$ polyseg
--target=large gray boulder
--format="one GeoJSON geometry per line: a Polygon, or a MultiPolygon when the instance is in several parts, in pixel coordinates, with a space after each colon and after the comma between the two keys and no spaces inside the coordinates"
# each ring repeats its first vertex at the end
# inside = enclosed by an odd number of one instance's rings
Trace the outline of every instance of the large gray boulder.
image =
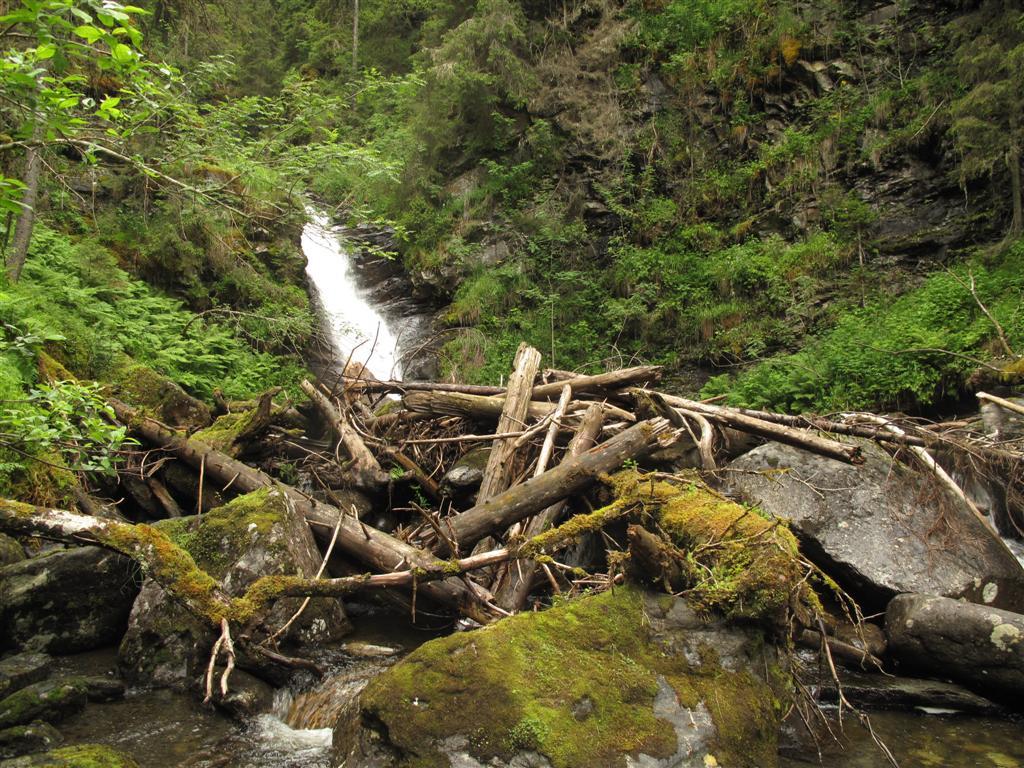
{"type": "Polygon", "coordinates": [[[904,591],[958,597],[1011,610],[1024,610],[1024,569],[999,538],[958,500],[931,477],[898,462],[873,443],[862,444],[865,463],[857,467],[777,443],[764,444],[729,464],[728,489],[770,514],[790,521],[805,554],[859,598],[869,612],[883,610],[891,597],[904,591]]]}
{"type": "Polygon", "coordinates": [[[905,594],[894,598],[886,612],[886,628],[890,650],[904,667],[926,671],[937,676],[955,680],[988,696],[1012,697],[1018,707],[1024,690],[1024,615],[950,599],[925,595],[905,594]]]}
{"type": "MultiPolygon", "coordinates": [[[[284,575],[315,576],[322,560],[308,525],[289,507],[284,497],[276,490],[264,489],[237,498],[227,504],[203,515],[201,519],[183,518],[163,521],[156,526],[192,555],[198,566],[220,582],[226,592],[237,597],[261,577],[284,575]]],[[[209,626],[193,617],[152,580],[146,580],[135,604],[118,655],[123,676],[135,684],[187,690],[208,662],[213,636],[209,626]]],[[[331,598],[313,598],[300,616],[278,640],[288,646],[317,646],[338,640],[351,630],[342,602],[331,598]]],[[[257,642],[286,624],[302,603],[301,597],[278,600],[247,631],[252,642],[257,642]]]]}
{"type": "Polygon", "coordinates": [[[523,613],[486,628],[429,641],[368,684],[352,716],[342,718],[335,730],[336,760],[354,768],[385,768],[415,764],[477,768],[548,768],[554,764],[563,768],[704,768],[713,764],[740,768],[770,768],[777,765],[777,734],[786,693],[786,675],[758,632],[734,628],[700,618],[685,600],[626,587],[535,613],[523,613]]]}
{"type": "Polygon", "coordinates": [[[0,650],[13,648],[54,653],[71,653],[89,650],[116,643],[124,632],[131,607],[138,590],[136,568],[130,560],[120,555],[93,546],[56,551],[0,568],[0,650]]]}

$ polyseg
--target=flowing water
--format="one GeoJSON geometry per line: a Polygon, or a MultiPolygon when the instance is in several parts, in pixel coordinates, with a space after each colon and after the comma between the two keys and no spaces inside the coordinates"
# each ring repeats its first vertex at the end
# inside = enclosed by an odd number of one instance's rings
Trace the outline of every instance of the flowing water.
{"type": "Polygon", "coordinates": [[[378,257],[367,264],[357,264],[352,250],[346,242],[344,228],[332,225],[329,216],[313,208],[307,208],[309,219],[302,232],[302,249],[307,259],[307,273],[330,345],[326,367],[338,372],[348,360],[365,365],[374,376],[380,379],[400,379],[409,364],[402,354],[410,350],[422,334],[427,323],[425,309],[411,298],[411,286],[398,266],[378,257]]]}

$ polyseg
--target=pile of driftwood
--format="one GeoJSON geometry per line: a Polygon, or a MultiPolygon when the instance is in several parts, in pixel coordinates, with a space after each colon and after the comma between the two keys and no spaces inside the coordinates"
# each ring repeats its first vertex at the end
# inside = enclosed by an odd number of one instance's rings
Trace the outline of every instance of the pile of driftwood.
{"type": "MultiPolygon", "coordinates": [[[[483,624],[528,608],[531,596],[598,587],[615,583],[614,552],[566,563],[551,554],[574,539],[573,520],[593,512],[594,492],[606,474],[637,463],[674,470],[685,464],[701,471],[712,487],[720,464],[758,440],[773,440],[853,465],[861,462],[861,448],[850,436],[879,442],[924,463],[983,520],[992,525],[962,488],[953,467],[969,466],[1000,474],[1014,494],[1021,488],[1021,446],[968,431],[964,423],[936,425],[855,413],[829,418],[794,416],[728,407],[657,392],[660,368],[644,366],[591,375],[541,369],[541,353],[525,344],[519,348],[506,386],[479,386],[448,383],[377,381],[360,366],[348,366],[338,381],[301,384],[310,404],[274,406],[275,391],[254,403],[232,446],[214,446],[144,415],[125,403],[111,401],[118,417],[147,449],[159,451],[190,466],[198,479],[198,510],[204,509],[204,494],[226,496],[272,487],[278,489],[324,544],[336,578],[294,578],[261,587],[245,597],[340,596],[368,588],[402,593],[415,614],[417,597],[483,624]],[[475,497],[450,498],[440,480],[473,445],[490,447],[475,497]],[[550,529],[566,532],[539,556],[526,546],[550,529]],[[310,480],[301,488],[282,481],[284,463],[310,480]],[[360,515],[353,493],[374,513],[360,515]]],[[[174,570],[160,546],[127,535],[125,521],[0,502],[0,529],[112,547],[133,556],[154,579],[174,570]]],[[[222,633],[225,648],[230,648],[230,622],[246,620],[254,604],[226,596],[214,585],[200,594],[165,578],[162,584],[222,633]]],[[[168,515],[185,505],[158,482],[168,515]]],[[[1017,412],[1021,406],[985,395],[986,401],[1017,412]]],[[[608,551],[619,546],[607,535],[608,551]]]]}

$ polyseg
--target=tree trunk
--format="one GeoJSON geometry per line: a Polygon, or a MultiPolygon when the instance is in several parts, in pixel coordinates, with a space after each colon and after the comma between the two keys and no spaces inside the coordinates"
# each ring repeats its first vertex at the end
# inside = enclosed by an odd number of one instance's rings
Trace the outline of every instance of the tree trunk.
{"type": "MultiPolygon", "coordinates": [[[[665,419],[651,419],[637,424],[587,452],[563,462],[557,467],[510,489],[446,520],[445,527],[458,548],[468,550],[483,537],[507,527],[584,488],[597,476],[619,468],[626,460],[639,458],[658,448],[663,438],[676,436],[665,419]]],[[[438,548],[446,552],[450,547],[449,542],[441,541],[438,548]]]]}
{"type": "Polygon", "coordinates": [[[352,59],[352,64],[353,74],[358,74],[358,59],[359,37],[359,0],[353,0],[353,27],[352,38],[353,42],[352,59]]]}
{"type": "Polygon", "coordinates": [[[38,121],[33,131],[32,142],[26,150],[25,187],[21,202],[22,210],[16,222],[11,253],[6,262],[7,279],[14,284],[19,280],[26,260],[34,226],[38,196],[38,190],[41,173],[41,147],[37,144],[43,137],[43,125],[38,121]]]}
{"type": "MultiPolygon", "coordinates": [[[[1007,159],[1011,180],[1011,188],[1013,211],[1011,230],[1011,235],[1020,235],[1024,230],[1024,203],[1022,203],[1021,160],[1021,151],[1015,135],[1011,139],[1010,147],[1007,154],[1007,159]]],[[[1011,130],[1016,135],[1015,118],[1011,130]]]]}

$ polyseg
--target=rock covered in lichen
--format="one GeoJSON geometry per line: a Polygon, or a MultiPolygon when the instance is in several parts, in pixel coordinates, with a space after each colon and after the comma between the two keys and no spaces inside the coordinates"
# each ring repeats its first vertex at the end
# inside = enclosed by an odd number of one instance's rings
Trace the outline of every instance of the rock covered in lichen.
{"type": "MultiPolygon", "coordinates": [[[[284,496],[275,490],[263,489],[240,497],[200,518],[183,518],[165,521],[155,526],[192,557],[196,565],[220,584],[229,595],[240,598],[252,584],[262,577],[303,575],[310,578],[317,573],[321,560],[308,525],[289,508],[284,496]]],[[[200,621],[179,605],[157,583],[147,580],[135,603],[120,650],[120,661],[124,675],[135,683],[187,689],[207,662],[213,638],[212,623],[200,621]]],[[[300,617],[280,639],[283,643],[317,645],[339,639],[350,629],[341,602],[327,597],[312,599],[300,617]]],[[[302,602],[301,597],[279,600],[267,608],[253,606],[254,615],[245,617],[250,640],[256,642],[285,624],[302,602]]]]}
{"type": "Polygon", "coordinates": [[[0,728],[4,729],[37,721],[56,722],[81,710],[88,701],[88,686],[84,680],[76,678],[64,680],[54,680],[35,683],[20,690],[0,701],[0,728]]]}
{"type": "Polygon", "coordinates": [[[335,731],[338,756],[354,766],[552,766],[556,768],[624,768],[628,766],[705,766],[711,764],[765,768],[776,764],[776,736],[786,690],[774,654],[755,631],[734,629],[702,619],[685,600],[669,596],[657,597],[631,587],[562,604],[545,612],[522,614],[486,628],[430,641],[370,683],[361,696],[359,719],[339,723],[335,731]]]}
{"type": "Polygon", "coordinates": [[[56,551],[0,568],[0,625],[4,630],[0,635],[0,648],[19,648],[58,653],[80,652],[116,643],[124,632],[131,607],[138,590],[135,565],[125,557],[95,546],[56,551]]]}

